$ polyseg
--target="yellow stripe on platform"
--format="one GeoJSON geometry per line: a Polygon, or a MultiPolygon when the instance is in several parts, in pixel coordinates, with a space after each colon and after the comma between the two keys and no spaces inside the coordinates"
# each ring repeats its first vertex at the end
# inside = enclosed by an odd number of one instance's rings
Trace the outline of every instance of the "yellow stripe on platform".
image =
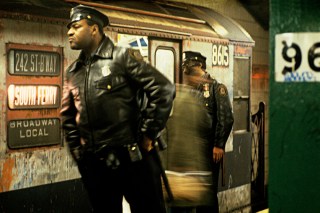
{"type": "Polygon", "coordinates": [[[269,213],[269,209],[267,209],[263,210],[256,213],[269,213]]]}

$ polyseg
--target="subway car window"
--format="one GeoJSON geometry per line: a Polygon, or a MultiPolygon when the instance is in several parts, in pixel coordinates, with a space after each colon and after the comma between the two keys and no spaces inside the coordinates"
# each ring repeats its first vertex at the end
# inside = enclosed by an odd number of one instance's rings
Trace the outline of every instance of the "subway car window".
{"type": "Polygon", "coordinates": [[[147,36],[143,36],[124,34],[120,34],[119,32],[117,39],[117,45],[122,46],[130,47],[134,49],[138,49],[146,62],[148,62],[148,38],[147,36]]]}
{"type": "Polygon", "coordinates": [[[234,65],[234,96],[233,107],[235,117],[234,118],[234,131],[249,131],[249,106],[250,88],[250,84],[243,82],[249,82],[250,80],[250,62],[249,58],[235,58],[234,65]]]}
{"type": "MultiPolygon", "coordinates": [[[[174,54],[173,50],[167,47],[160,47],[156,49],[155,58],[155,67],[161,72],[172,82],[174,82],[174,54]]],[[[146,62],[149,62],[148,47],[148,38],[147,36],[143,36],[124,34],[120,34],[119,32],[117,39],[117,45],[122,46],[131,47],[131,48],[139,50],[141,54],[146,62]]]]}
{"type": "Polygon", "coordinates": [[[173,83],[174,81],[174,65],[175,67],[174,60],[174,52],[170,49],[166,49],[158,48],[155,55],[156,60],[155,61],[155,67],[161,72],[173,83]]]}
{"type": "Polygon", "coordinates": [[[249,97],[250,87],[249,89],[250,85],[247,83],[243,83],[245,82],[249,82],[250,80],[250,74],[249,70],[250,66],[250,62],[248,58],[235,58],[234,69],[234,96],[237,97],[249,97]]]}

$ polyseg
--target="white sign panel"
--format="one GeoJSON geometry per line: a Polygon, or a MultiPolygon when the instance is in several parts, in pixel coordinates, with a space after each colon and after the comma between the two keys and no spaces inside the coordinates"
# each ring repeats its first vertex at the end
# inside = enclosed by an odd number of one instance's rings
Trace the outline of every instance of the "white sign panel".
{"type": "Polygon", "coordinates": [[[8,105],[10,109],[23,109],[46,108],[59,108],[60,93],[59,92],[60,90],[58,85],[15,85],[11,84],[8,88],[8,105]]]}
{"type": "Polygon", "coordinates": [[[320,33],[310,33],[288,33],[280,34],[276,35],[275,42],[275,82],[320,82],[320,33]]]}

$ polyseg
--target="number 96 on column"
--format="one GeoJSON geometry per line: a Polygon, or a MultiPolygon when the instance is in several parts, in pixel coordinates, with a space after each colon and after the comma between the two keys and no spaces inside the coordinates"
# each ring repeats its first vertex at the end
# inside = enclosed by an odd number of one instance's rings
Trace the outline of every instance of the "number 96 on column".
{"type": "Polygon", "coordinates": [[[285,33],[276,35],[275,40],[275,82],[311,82],[320,81],[320,33],[312,33],[285,33]]]}

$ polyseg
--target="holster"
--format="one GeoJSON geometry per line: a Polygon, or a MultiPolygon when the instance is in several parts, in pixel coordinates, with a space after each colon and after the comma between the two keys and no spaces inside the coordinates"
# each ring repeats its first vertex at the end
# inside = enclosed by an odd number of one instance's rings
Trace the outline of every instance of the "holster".
{"type": "Polygon", "coordinates": [[[137,161],[142,160],[142,155],[140,151],[140,149],[137,143],[133,143],[135,144],[129,144],[121,146],[113,147],[105,147],[101,149],[97,152],[95,153],[96,157],[100,160],[105,161],[107,167],[112,169],[116,169],[122,164],[124,164],[137,161]]]}

